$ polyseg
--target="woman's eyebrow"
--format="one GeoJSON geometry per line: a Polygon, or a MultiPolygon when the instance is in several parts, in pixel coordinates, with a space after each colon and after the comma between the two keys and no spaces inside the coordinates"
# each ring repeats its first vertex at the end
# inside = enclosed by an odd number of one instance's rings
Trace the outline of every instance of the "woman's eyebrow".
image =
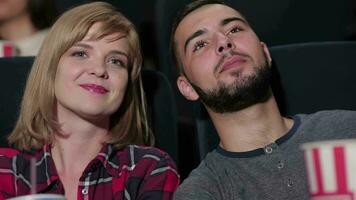
{"type": "Polygon", "coordinates": [[[79,42],[79,43],[74,44],[73,47],[81,47],[89,49],[93,49],[93,47],[91,45],[79,42]]]}

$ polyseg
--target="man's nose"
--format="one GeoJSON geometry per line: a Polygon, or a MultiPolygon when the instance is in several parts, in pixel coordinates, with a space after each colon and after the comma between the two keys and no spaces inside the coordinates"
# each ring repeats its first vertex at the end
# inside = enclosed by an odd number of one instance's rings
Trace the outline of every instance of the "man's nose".
{"type": "Polygon", "coordinates": [[[230,42],[227,43],[222,45],[218,45],[220,46],[217,48],[218,53],[222,53],[227,50],[232,49],[232,45],[233,46],[230,42]]]}
{"type": "Polygon", "coordinates": [[[234,49],[234,45],[232,41],[226,36],[221,36],[216,40],[218,40],[217,42],[216,53],[220,55],[220,54],[224,54],[224,53],[233,49],[234,49]]]}

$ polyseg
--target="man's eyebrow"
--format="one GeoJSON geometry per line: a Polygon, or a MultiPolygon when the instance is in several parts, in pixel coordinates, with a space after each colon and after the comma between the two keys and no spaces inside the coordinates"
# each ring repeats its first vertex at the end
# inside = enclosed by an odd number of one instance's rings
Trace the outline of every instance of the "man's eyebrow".
{"type": "Polygon", "coordinates": [[[237,21],[243,22],[244,24],[248,24],[247,21],[242,18],[238,17],[232,17],[224,19],[220,22],[221,27],[222,26],[224,26],[230,23],[230,22],[237,21]]]}
{"type": "MultiPolygon", "coordinates": [[[[247,21],[242,18],[238,17],[232,17],[224,19],[220,22],[220,26],[224,26],[230,23],[231,22],[235,21],[239,21],[245,24],[248,24],[247,21]]],[[[205,31],[203,30],[199,30],[195,32],[190,36],[188,37],[184,45],[184,52],[185,54],[188,45],[190,41],[199,36],[205,33],[205,31]]]]}
{"type": "Polygon", "coordinates": [[[199,36],[205,33],[205,31],[203,30],[199,30],[195,32],[190,36],[188,37],[184,45],[184,54],[186,51],[186,49],[190,41],[199,36]]]}

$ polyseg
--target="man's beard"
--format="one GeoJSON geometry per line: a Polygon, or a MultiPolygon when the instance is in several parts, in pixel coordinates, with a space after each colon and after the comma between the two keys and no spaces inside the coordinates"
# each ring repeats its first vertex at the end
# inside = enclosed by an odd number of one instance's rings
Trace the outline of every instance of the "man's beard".
{"type": "MultiPolygon", "coordinates": [[[[242,77],[242,79],[238,80],[239,78],[233,83],[229,85],[219,82],[218,87],[205,91],[203,89],[192,83],[191,84],[200,97],[203,103],[208,107],[215,112],[220,113],[226,113],[238,111],[251,106],[255,104],[267,101],[272,94],[270,87],[271,83],[271,76],[272,76],[270,68],[266,61],[263,66],[254,67],[254,73],[247,77],[242,77]]],[[[236,73],[235,76],[239,76],[242,74],[236,73]]]]}

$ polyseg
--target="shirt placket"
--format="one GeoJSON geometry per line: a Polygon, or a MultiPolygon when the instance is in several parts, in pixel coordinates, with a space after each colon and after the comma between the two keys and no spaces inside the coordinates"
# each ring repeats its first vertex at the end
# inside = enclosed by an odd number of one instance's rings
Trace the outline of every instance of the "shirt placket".
{"type": "Polygon", "coordinates": [[[92,174],[92,172],[89,172],[85,175],[87,176],[82,176],[80,179],[81,184],[79,184],[78,190],[77,192],[78,200],[89,200],[89,196],[90,182],[90,178],[92,174]]]}

